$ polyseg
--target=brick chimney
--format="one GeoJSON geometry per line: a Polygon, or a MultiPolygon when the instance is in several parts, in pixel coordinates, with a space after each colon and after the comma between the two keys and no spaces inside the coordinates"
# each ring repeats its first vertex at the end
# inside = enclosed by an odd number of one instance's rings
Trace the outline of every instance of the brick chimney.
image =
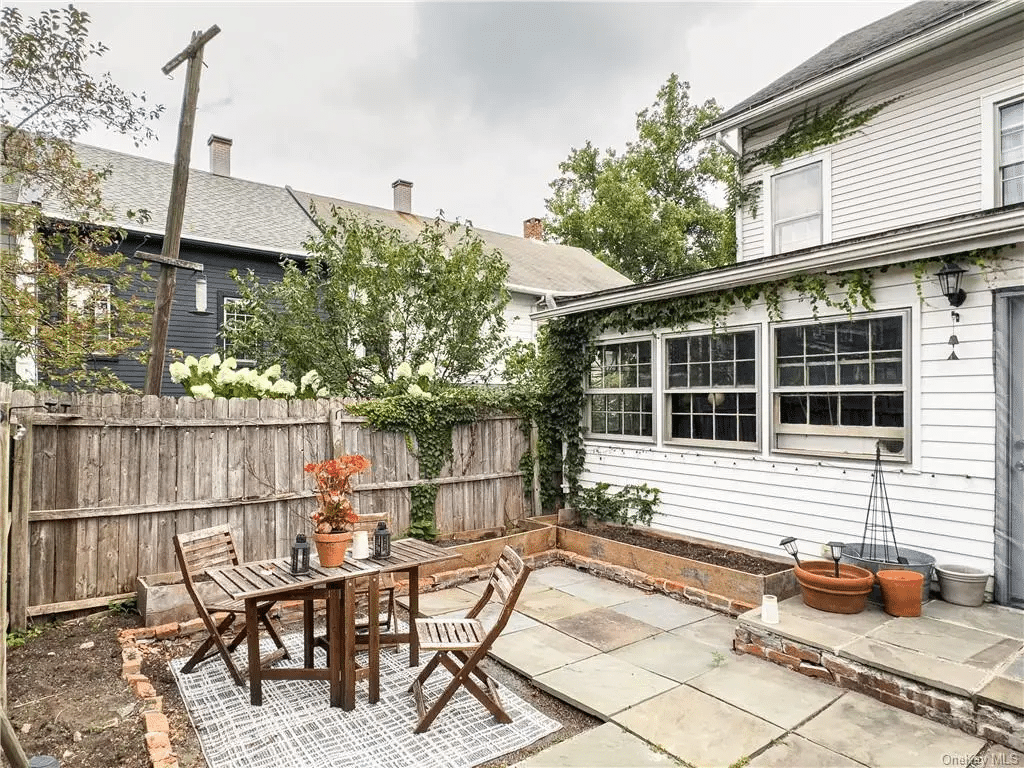
{"type": "Polygon", "coordinates": [[[543,240],[543,223],[542,219],[535,217],[524,220],[523,225],[523,237],[528,239],[543,240]]]}
{"type": "Polygon", "coordinates": [[[210,153],[210,173],[222,176],[230,176],[230,152],[233,141],[232,139],[215,135],[211,135],[208,140],[208,144],[210,153]]]}
{"type": "Polygon", "coordinates": [[[412,213],[411,207],[411,191],[414,184],[410,181],[399,179],[392,183],[394,198],[394,210],[398,212],[407,213],[412,213]]]}

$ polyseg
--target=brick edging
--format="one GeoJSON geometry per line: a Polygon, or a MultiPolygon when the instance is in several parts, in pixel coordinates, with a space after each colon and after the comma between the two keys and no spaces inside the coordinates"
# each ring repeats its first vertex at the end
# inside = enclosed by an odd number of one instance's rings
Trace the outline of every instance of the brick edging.
{"type": "Polygon", "coordinates": [[[753,655],[839,687],[861,693],[887,704],[1018,751],[1024,751],[1024,716],[977,700],[972,697],[954,694],[840,656],[820,648],[795,641],[748,624],[739,624],[732,644],[734,651],[753,655]]]}

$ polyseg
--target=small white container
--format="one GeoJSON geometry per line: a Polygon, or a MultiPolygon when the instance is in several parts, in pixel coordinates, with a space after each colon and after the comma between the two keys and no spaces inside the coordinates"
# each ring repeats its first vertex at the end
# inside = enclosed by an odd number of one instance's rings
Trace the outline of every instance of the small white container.
{"type": "Polygon", "coordinates": [[[352,549],[352,556],[356,559],[367,559],[369,556],[368,532],[364,530],[358,530],[353,532],[352,549]]]}
{"type": "Polygon", "coordinates": [[[762,596],[761,619],[766,624],[779,624],[779,612],[777,596],[767,594],[762,596]]]}

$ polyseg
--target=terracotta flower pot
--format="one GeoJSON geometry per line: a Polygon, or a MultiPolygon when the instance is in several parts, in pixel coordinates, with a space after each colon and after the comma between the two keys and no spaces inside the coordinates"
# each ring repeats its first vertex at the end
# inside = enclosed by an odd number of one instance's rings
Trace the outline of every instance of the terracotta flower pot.
{"type": "Polygon", "coordinates": [[[903,617],[915,617],[921,615],[923,574],[907,570],[879,570],[876,575],[881,589],[885,611],[892,616],[903,617]]]}
{"type": "Polygon", "coordinates": [[[324,567],[339,567],[344,561],[346,552],[353,538],[353,532],[335,532],[331,533],[315,533],[311,535],[315,544],[320,565],[324,567]]]}
{"type": "Polygon", "coordinates": [[[805,604],[813,608],[828,612],[850,614],[857,613],[863,610],[874,583],[875,575],[865,569],[850,565],[840,564],[838,578],[834,577],[835,563],[822,561],[810,561],[794,567],[794,572],[801,589],[805,604]]]}

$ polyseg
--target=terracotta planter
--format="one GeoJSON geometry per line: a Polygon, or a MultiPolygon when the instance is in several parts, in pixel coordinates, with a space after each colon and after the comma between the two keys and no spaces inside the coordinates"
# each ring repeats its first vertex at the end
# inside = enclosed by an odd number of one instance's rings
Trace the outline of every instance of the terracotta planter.
{"type": "Polygon", "coordinates": [[[326,534],[316,533],[312,534],[312,539],[315,544],[320,565],[324,567],[339,567],[344,561],[346,552],[353,538],[353,532],[339,532],[326,534]]]}
{"type": "Polygon", "coordinates": [[[876,575],[881,589],[885,611],[892,616],[903,617],[916,617],[921,615],[922,601],[921,597],[924,578],[923,574],[907,570],[879,570],[876,575]]]}
{"type": "Polygon", "coordinates": [[[869,571],[852,565],[840,564],[838,578],[834,577],[835,563],[822,561],[810,561],[793,568],[799,584],[805,604],[813,608],[827,612],[847,614],[858,613],[864,609],[867,597],[870,593],[874,584],[875,576],[869,571]]]}

